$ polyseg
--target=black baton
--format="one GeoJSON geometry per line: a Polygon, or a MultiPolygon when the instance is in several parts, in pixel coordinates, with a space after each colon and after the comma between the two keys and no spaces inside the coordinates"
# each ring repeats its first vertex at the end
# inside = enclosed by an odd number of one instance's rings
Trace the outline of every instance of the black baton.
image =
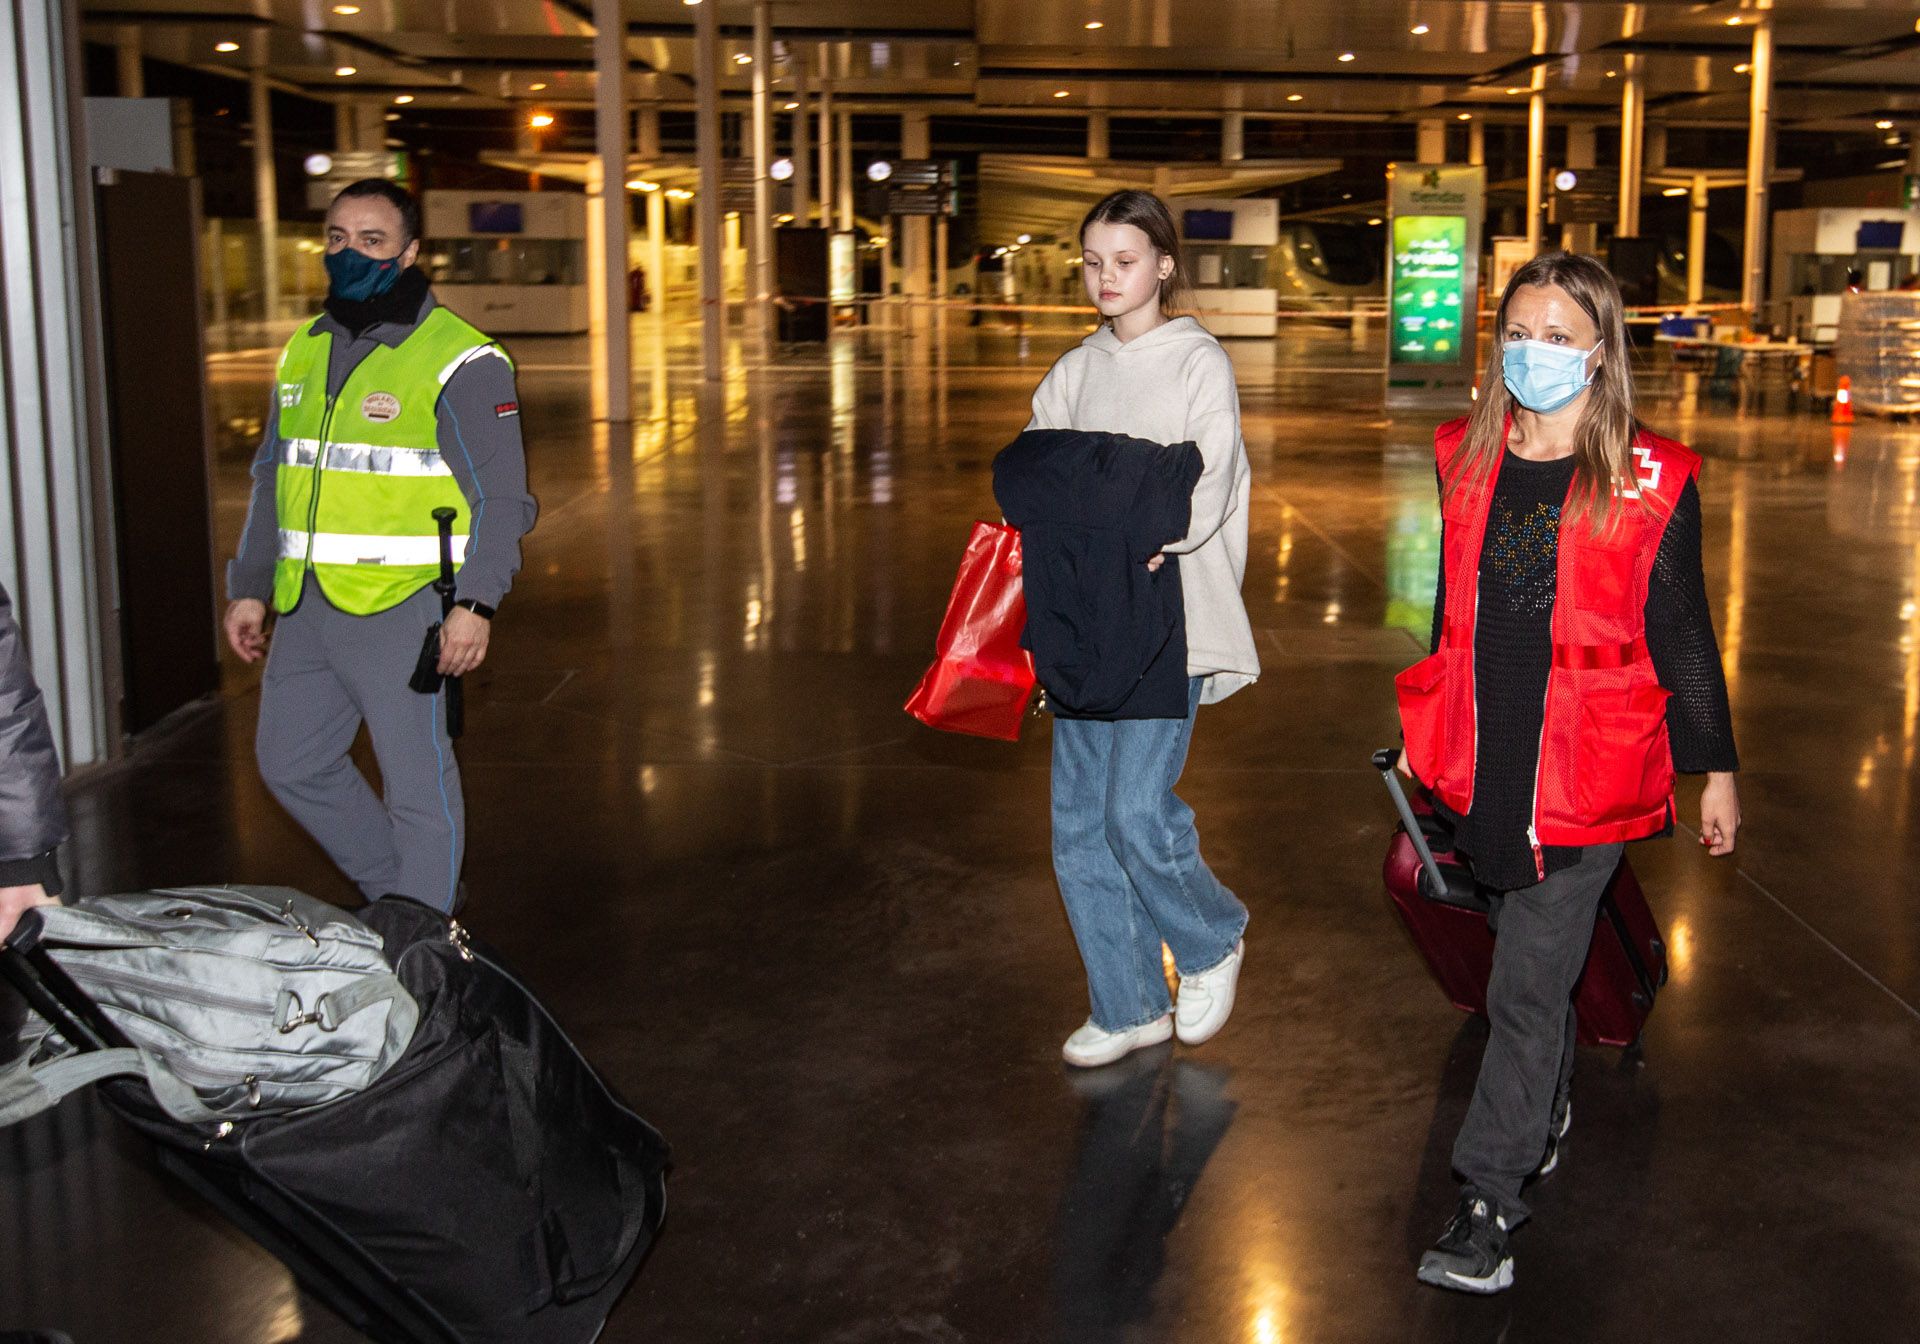
{"type": "MultiPolygon", "coordinates": [[[[433,510],[431,515],[438,526],[440,575],[433,585],[441,600],[442,626],[454,607],[455,575],[452,553],[452,526],[458,512],[453,508],[442,506],[433,510]]],[[[447,690],[447,725],[449,736],[456,739],[462,736],[464,723],[462,678],[450,675],[446,680],[447,690]]]]}

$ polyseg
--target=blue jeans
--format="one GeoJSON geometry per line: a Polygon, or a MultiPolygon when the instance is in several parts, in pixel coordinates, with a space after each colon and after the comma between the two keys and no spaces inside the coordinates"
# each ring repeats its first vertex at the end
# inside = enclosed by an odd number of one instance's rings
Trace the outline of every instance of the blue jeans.
{"type": "Polygon", "coordinates": [[[1155,1020],[1171,1010],[1161,951],[1164,941],[1182,975],[1214,967],[1232,952],[1248,920],[1244,905],[1216,879],[1200,856],[1192,809],[1172,792],[1185,764],[1202,681],[1190,678],[1187,718],[1102,721],[1055,718],[1052,743],[1052,846],[1056,877],[1089,980],[1092,1022],[1106,1031],[1120,1031],[1155,1020]]]}

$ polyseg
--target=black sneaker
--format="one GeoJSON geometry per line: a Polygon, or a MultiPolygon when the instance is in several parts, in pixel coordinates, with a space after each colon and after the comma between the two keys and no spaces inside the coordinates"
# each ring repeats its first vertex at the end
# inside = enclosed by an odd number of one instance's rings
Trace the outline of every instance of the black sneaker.
{"type": "Polygon", "coordinates": [[[1509,1288],[1514,1280],[1513,1260],[1508,1251],[1509,1230],[1505,1219],[1497,1215],[1485,1199],[1470,1189],[1463,1192],[1459,1209],[1441,1238],[1423,1256],[1417,1272],[1420,1282],[1465,1293],[1493,1294],[1509,1288]]]}
{"type": "Polygon", "coordinates": [[[1546,1176],[1557,1168],[1559,1144],[1571,1127],[1571,1106],[1570,1098],[1562,1101],[1556,1108],[1550,1127],[1543,1159],[1530,1179],[1538,1179],[1546,1176]]]}

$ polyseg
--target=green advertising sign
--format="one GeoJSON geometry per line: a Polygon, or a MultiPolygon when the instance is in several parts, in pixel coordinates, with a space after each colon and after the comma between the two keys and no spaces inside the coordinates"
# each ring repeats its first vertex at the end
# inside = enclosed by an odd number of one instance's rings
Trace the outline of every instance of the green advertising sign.
{"type": "Polygon", "coordinates": [[[1462,335],[1462,290],[1465,279],[1467,220],[1460,216],[1402,216],[1393,219],[1393,269],[1390,309],[1391,360],[1397,364],[1456,364],[1466,357],[1471,342],[1462,335]]]}

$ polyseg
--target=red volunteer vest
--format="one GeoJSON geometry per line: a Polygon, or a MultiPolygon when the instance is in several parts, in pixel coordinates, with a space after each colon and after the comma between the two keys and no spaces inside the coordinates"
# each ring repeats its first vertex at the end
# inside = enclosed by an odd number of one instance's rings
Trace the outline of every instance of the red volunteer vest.
{"type": "MultiPolygon", "coordinates": [[[[1544,845],[1579,846],[1639,839],[1662,830],[1670,819],[1674,773],[1664,711],[1670,694],[1658,682],[1645,640],[1644,610],[1657,546],[1687,481],[1697,477],[1701,458],[1679,443],[1641,430],[1632,447],[1634,482],[1615,526],[1596,538],[1583,520],[1560,526],[1553,624],[1553,646],[1529,837],[1539,865],[1544,845]]],[[[1478,486],[1463,486],[1445,505],[1445,610],[1439,651],[1398,674],[1396,688],[1409,765],[1448,807],[1463,815],[1471,810],[1477,751],[1474,639],[1479,565],[1499,464],[1478,486]]],[[[1464,437],[1468,420],[1461,418],[1437,429],[1434,446],[1443,480],[1464,437]]]]}

